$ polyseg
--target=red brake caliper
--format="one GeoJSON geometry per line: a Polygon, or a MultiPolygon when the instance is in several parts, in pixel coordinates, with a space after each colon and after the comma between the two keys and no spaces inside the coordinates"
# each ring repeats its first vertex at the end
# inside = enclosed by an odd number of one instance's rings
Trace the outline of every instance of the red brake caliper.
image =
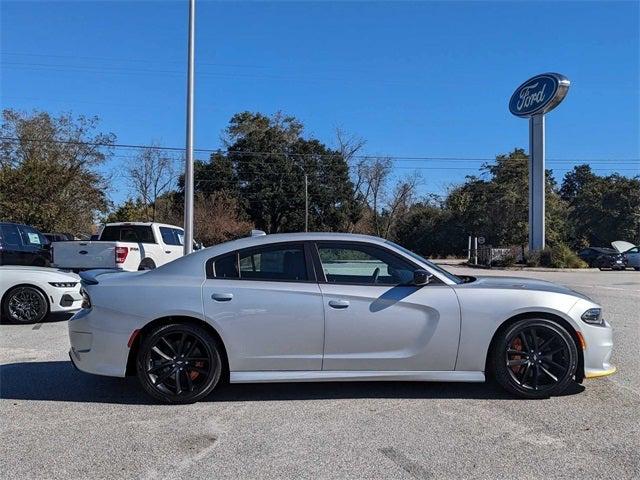
{"type": "MultiPolygon", "coordinates": [[[[192,381],[196,379],[200,374],[200,373],[194,370],[193,370],[189,372],[190,377],[192,381]]],[[[204,362],[195,362],[195,366],[199,368],[203,368],[204,366],[204,362]]]]}
{"type": "MultiPolygon", "coordinates": [[[[512,341],[511,348],[518,351],[522,351],[522,343],[521,338],[517,337],[512,341]]],[[[521,366],[512,366],[511,368],[514,373],[518,373],[518,371],[523,367],[521,366]]],[[[513,357],[510,358],[513,360],[518,360],[522,358],[521,356],[517,355],[513,357]]]]}

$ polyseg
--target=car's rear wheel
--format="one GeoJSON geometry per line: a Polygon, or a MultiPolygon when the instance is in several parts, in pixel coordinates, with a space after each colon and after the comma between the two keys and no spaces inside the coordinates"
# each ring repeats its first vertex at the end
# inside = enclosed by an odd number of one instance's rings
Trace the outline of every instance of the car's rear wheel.
{"type": "Polygon", "coordinates": [[[32,323],[37,323],[43,320],[47,315],[49,311],[49,305],[46,296],[37,288],[32,286],[24,285],[13,288],[5,295],[2,306],[2,310],[7,319],[15,323],[21,323],[25,324],[32,323]]]}
{"type": "Polygon", "coordinates": [[[574,340],[564,327],[557,323],[546,319],[524,319],[516,322],[501,332],[494,342],[491,360],[495,377],[499,384],[508,391],[516,395],[527,398],[544,398],[562,393],[573,381],[578,363],[578,352],[574,340]]]}
{"type": "Polygon", "coordinates": [[[138,271],[151,270],[155,269],[156,267],[155,263],[152,259],[146,258],[144,259],[143,259],[138,268],[138,271]]]}
{"type": "Polygon", "coordinates": [[[216,386],[220,378],[222,367],[221,357],[214,338],[205,330],[197,326],[188,324],[171,324],[158,327],[143,339],[137,355],[137,375],[145,391],[155,398],[167,403],[193,403],[207,396],[216,386]]]}

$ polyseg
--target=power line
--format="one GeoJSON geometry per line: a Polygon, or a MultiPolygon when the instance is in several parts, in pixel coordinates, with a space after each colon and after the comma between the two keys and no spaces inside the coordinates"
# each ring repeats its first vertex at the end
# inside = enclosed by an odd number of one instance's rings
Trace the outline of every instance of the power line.
{"type": "MultiPolygon", "coordinates": [[[[139,144],[113,144],[78,141],[50,140],[10,137],[0,137],[2,141],[45,143],[79,145],[83,145],[107,148],[144,149],[153,149],[163,151],[184,152],[184,148],[139,144]]],[[[477,161],[492,162],[496,161],[496,157],[456,157],[434,156],[406,156],[382,154],[380,155],[354,155],[349,158],[369,160],[385,159],[407,161],[477,161]]],[[[340,158],[341,154],[337,152],[333,154],[281,152],[247,151],[235,151],[207,148],[195,148],[194,151],[205,153],[217,153],[233,156],[251,156],[255,155],[321,158],[340,158]]],[[[631,158],[617,159],[609,158],[585,159],[571,159],[551,158],[546,161],[559,162],[582,162],[586,163],[597,162],[626,163],[640,163],[640,158],[631,158]]]]}

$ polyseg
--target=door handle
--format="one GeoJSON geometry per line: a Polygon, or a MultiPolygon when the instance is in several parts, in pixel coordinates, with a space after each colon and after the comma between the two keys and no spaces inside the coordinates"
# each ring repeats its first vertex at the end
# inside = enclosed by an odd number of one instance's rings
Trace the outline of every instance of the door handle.
{"type": "Polygon", "coordinates": [[[329,302],[329,306],[336,309],[344,309],[348,308],[350,304],[349,301],[345,300],[330,300],[329,302]]]}
{"type": "Polygon", "coordinates": [[[166,254],[170,254],[172,252],[168,250],[169,251],[165,251],[166,254]]]}
{"type": "Polygon", "coordinates": [[[211,296],[212,299],[219,302],[224,302],[232,300],[234,294],[230,293],[213,293],[211,296]]]}

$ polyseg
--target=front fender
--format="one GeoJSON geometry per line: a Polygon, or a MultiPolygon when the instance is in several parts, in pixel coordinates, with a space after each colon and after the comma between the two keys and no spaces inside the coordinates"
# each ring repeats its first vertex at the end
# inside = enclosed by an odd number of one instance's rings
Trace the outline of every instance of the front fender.
{"type": "Polygon", "coordinates": [[[549,292],[522,290],[513,290],[461,289],[456,292],[459,297],[461,308],[461,329],[458,359],[456,365],[456,370],[465,371],[484,371],[488,352],[491,342],[496,332],[505,322],[514,317],[525,314],[545,314],[560,317],[569,323],[574,329],[579,330],[580,325],[569,313],[574,305],[578,302],[579,298],[566,294],[549,292]]]}

